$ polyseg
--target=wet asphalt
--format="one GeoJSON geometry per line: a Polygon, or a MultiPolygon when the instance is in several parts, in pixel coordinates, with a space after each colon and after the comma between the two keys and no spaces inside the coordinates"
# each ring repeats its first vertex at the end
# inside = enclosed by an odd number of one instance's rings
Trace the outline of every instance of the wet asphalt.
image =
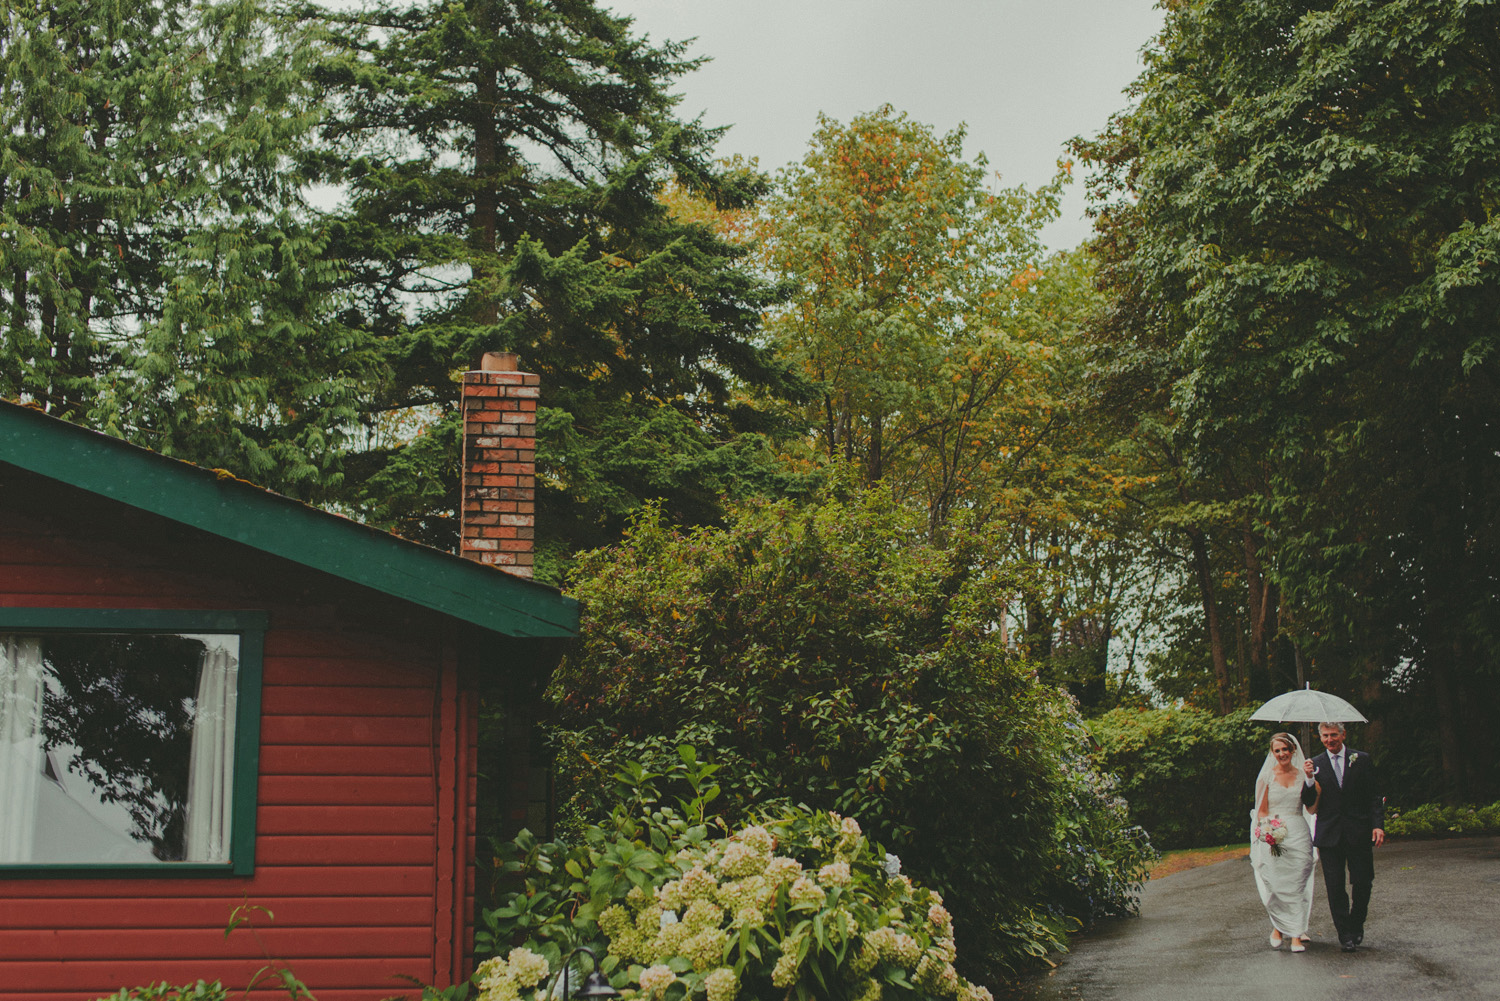
{"type": "Polygon", "coordinates": [[[1255,1001],[1306,998],[1370,1001],[1497,1001],[1500,997],[1500,837],[1390,842],[1376,850],[1376,876],[1363,947],[1351,955],[1340,952],[1318,871],[1308,952],[1297,954],[1268,948],[1269,925],[1255,888],[1248,859],[1227,861],[1150,881],[1143,892],[1140,916],[1107,922],[1075,941],[1072,953],[1052,957],[1060,965],[1048,975],[1028,978],[1010,992],[996,991],[998,999],[1016,1001],[1209,1001],[1246,998],[1255,1001]]]}

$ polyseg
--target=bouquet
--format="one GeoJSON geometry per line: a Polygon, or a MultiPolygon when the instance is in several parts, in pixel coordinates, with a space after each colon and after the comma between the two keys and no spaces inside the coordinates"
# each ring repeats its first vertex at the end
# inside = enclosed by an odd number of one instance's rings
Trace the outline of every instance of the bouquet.
{"type": "Polygon", "coordinates": [[[1279,857],[1283,852],[1283,844],[1286,834],[1286,826],[1277,815],[1259,819],[1256,827],[1255,840],[1265,843],[1274,857],[1279,857]]]}

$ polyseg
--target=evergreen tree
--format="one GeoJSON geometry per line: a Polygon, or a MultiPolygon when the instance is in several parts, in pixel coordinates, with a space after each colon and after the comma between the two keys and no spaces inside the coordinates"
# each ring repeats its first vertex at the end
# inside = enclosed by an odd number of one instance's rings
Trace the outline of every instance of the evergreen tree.
{"type": "Polygon", "coordinates": [[[630,23],[585,0],[465,0],[454,3],[373,6],[352,14],[322,13],[327,35],[341,50],[319,73],[332,107],[316,169],[349,192],[333,248],[355,278],[347,322],[373,335],[393,374],[361,415],[368,438],[349,460],[357,503],[376,519],[438,544],[451,544],[457,485],[457,372],[472,366],[486,350],[513,350],[544,379],[538,453],[541,577],[557,564],[547,556],[608,541],[643,498],[664,497],[672,516],[695,522],[717,517],[719,495],[765,469],[753,411],[739,394],[781,382],[751,338],[772,294],[739,265],[744,252],[701,224],[678,221],[658,197],[670,179],[730,206],[755,196],[763,182],[751,172],[716,172],[709,156],[715,133],[674,118],[670,81],[695,65],[675,42],[657,46],[630,34],[630,23]]]}
{"type": "Polygon", "coordinates": [[[326,315],[337,272],[326,262],[326,240],[308,220],[292,158],[317,118],[305,85],[311,51],[298,34],[248,0],[195,4],[173,0],[128,0],[116,3],[7,2],[0,23],[0,276],[0,394],[36,402],[53,414],[111,431],[171,455],[222,467],[287,492],[319,499],[336,485],[336,447],[355,414],[351,403],[376,362],[326,315]]]}

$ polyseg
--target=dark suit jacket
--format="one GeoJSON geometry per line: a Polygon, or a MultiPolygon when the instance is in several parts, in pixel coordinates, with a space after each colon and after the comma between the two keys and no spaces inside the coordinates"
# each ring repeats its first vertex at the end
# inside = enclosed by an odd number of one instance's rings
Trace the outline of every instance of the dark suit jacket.
{"type": "MultiPolygon", "coordinates": [[[[1322,848],[1341,844],[1349,848],[1371,848],[1371,831],[1376,828],[1383,829],[1384,800],[1379,790],[1377,773],[1372,760],[1367,753],[1346,746],[1344,783],[1340,786],[1327,752],[1321,753],[1314,758],[1314,778],[1321,789],[1321,797],[1318,801],[1315,846],[1322,848]]],[[[1317,796],[1316,789],[1304,786],[1302,797],[1304,804],[1311,805],[1317,796]]]]}

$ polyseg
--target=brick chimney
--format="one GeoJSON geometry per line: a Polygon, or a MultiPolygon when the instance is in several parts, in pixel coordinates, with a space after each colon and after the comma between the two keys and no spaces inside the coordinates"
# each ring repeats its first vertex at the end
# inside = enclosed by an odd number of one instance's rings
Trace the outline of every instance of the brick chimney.
{"type": "Polygon", "coordinates": [[[537,375],[520,371],[517,354],[494,352],[483,355],[480,370],[464,372],[462,399],[464,427],[463,460],[463,488],[460,555],[530,578],[534,572],[534,460],[536,413],[540,380],[537,375]]]}

